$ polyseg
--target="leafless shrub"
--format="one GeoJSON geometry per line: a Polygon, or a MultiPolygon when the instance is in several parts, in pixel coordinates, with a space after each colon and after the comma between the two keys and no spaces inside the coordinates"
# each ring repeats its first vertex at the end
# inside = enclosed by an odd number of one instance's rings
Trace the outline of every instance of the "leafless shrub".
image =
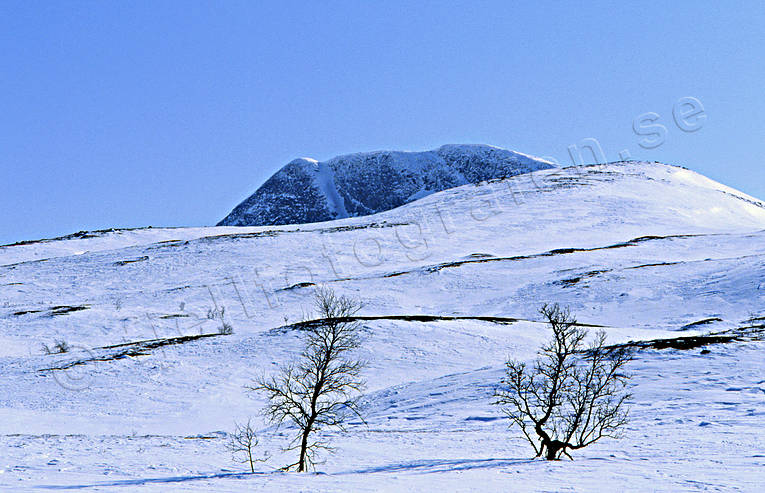
{"type": "Polygon", "coordinates": [[[219,334],[226,335],[234,334],[233,333],[233,326],[228,322],[222,319],[221,320],[221,325],[219,329],[219,334]]]}
{"type": "Polygon", "coordinates": [[[210,320],[218,320],[220,324],[218,331],[218,333],[224,335],[228,335],[233,334],[233,327],[230,323],[225,320],[225,307],[221,306],[220,308],[216,307],[209,309],[208,308],[207,317],[210,320]]]}
{"type": "Polygon", "coordinates": [[[240,425],[235,423],[235,429],[233,433],[229,435],[229,440],[226,446],[229,451],[232,455],[232,459],[241,463],[248,463],[252,472],[255,472],[254,467],[254,462],[264,462],[268,459],[268,455],[258,458],[254,456],[254,450],[257,446],[259,442],[257,435],[251,424],[249,419],[246,424],[240,425]]]}
{"type": "Polygon", "coordinates": [[[297,427],[297,434],[287,450],[299,450],[299,458],[296,463],[286,466],[285,471],[295,467],[298,472],[302,472],[315,465],[317,452],[321,449],[332,450],[327,443],[313,437],[325,429],[333,428],[345,431],[345,422],[354,415],[362,420],[359,403],[359,395],[364,383],[360,376],[364,364],[350,356],[360,345],[360,324],[349,320],[361,307],[359,302],[344,296],[337,296],[331,289],[318,287],[315,294],[314,304],[323,323],[309,328],[305,333],[305,346],[297,362],[283,367],[276,375],[260,378],[249,390],[265,394],[269,403],[263,411],[270,421],[279,424],[289,422],[297,427]]]}
{"type": "Polygon", "coordinates": [[[625,401],[631,396],[625,390],[629,376],[621,372],[632,357],[627,349],[605,347],[605,332],[599,332],[588,348],[583,344],[588,331],[576,325],[576,320],[567,309],[562,309],[556,304],[551,306],[545,305],[540,311],[553,331],[553,339],[540,348],[539,357],[530,368],[521,362],[509,360],[506,364],[506,374],[501,387],[495,394],[495,404],[499,405],[513,424],[518,426],[539,457],[543,455],[549,460],[557,460],[562,453],[571,458],[567,451],[583,448],[605,437],[618,438],[620,428],[628,422],[625,401]]]}
{"type": "Polygon", "coordinates": [[[43,350],[45,354],[61,354],[66,353],[70,351],[70,345],[64,340],[56,340],[52,347],[44,343],[41,344],[43,350]]]}

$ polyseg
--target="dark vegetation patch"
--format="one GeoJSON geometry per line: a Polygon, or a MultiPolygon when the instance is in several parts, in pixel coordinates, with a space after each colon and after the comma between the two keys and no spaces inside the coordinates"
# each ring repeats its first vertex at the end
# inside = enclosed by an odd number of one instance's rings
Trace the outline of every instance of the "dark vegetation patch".
{"type": "Polygon", "coordinates": [[[211,334],[202,334],[137,341],[94,348],[97,350],[110,350],[117,349],[118,351],[112,353],[75,360],[64,363],[56,367],[45,368],[38,371],[44,372],[46,371],[65,370],[77,366],[95,362],[103,362],[119,360],[129,357],[142,356],[148,356],[150,350],[165,346],[178,345],[206,338],[221,336],[222,334],[215,333],[211,334]]]}
{"type": "Polygon", "coordinates": [[[60,237],[48,238],[33,240],[27,240],[5,245],[0,245],[0,248],[46,243],[56,241],[77,239],[98,238],[108,233],[126,231],[135,231],[139,230],[152,229],[150,225],[148,227],[128,228],[123,228],[115,229],[115,228],[87,231],[81,231],[60,237]]]}
{"type": "MultiPolygon", "coordinates": [[[[55,306],[48,309],[47,314],[49,316],[55,316],[64,315],[75,312],[80,311],[86,310],[91,307],[87,305],[77,306],[73,306],[63,305],[61,306],[55,306]]],[[[46,310],[21,310],[13,313],[14,316],[22,316],[28,314],[42,313],[46,310]]]]}
{"type": "Polygon", "coordinates": [[[64,315],[75,312],[80,311],[86,310],[91,307],[87,305],[75,306],[61,305],[63,306],[55,306],[50,309],[49,316],[57,316],[64,315]]]}
{"type": "Polygon", "coordinates": [[[138,347],[142,349],[153,349],[165,346],[182,344],[200,339],[215,337],[221,335],[217,333],[208,333],[204,334],[197,334],[165,338],[161,338],[129,342],[117,344],[98,347],[95,349],[106,349],[104,350],[130,347],[138,347]]]}
{"type": "Polygon", "coordinates": [[[357,230],[361,229],[390,227],[409,224],[407,223],[391,223],[383,222],[381,223],[373,223],[357,225],[338,226],[334,227],[314,229],[309,229],[301,230],[300,228],[289,230],[268,230],[255,232],[226,234],[205,237],[198,239],[201,241],[212,241],[222,239],[238,239],[264,237],[272,237],[287,233],[308,232],[316,232],[321,234],[357,230]]]}
{"type": "MultiPolygon", "coordinates": [[[[511,324],[519,321],[520,319],[515,318],[488,316],[446,316],[424,315],[385,315],[381,316],[364,316],[342,317],[334,320],[341,322],[369,321],[386,320],[396,320],[418,322],[450,321],[463,320],[471,320],[482,321],[501,324],[511,324]]],[[[329,320],[324,318],[298,322],[273,329],[272,332],[276,332],[283,333],[292,330],[305,330],[323,325],[329,320]]]]}
{"type": "Polygon", "coordinates": [[[149,260],[149,256],[142,256],[137,258],[113,262],[115,263],[112,265],[119,266],[123,266],[128,264],[147,261],[149,260]]]}
{"type": "Polygon", "coordinates": [[[595,270],[586,272],[577,277],[566,279],[561,280],[553,282],[553,284],[558,285],[565,287],[570,287],[575,285],[584,279],[591,278],[604,273],[610,272],[610,268],[605,270],[595,270]]]}
{"type": "Polygon", "coordinates": [[[42,310],[25,310],[21,311],[15,312],[12,314],[15,316],[22,316],[27,314],[31,314],[38,313],[42,312],[42,310]]]}
{"type": "Polygon", "coordinates": [[[341,226],[313,229],[300,229],[300,228],[289,230],[269,230],[256,232],[225,234],[200,238],[200,240],[211,241],[221,239],[234,239],[278,236],[278,235],[287,233],[308,232],[314,232],[322,234],[357,230],[373,228],[383,228],[407,225],[410,223],[390,223],[385,221],[378,223],[375,222],[366,224],[341,226]]]}
{"type": "Polygon", "coordinates": [[[167,292],[181,291],[183,290],[192,288],[192,286],[190,285],[185,285],[187,286],[182,286],[174,288],[170,288],[165,291],[167,292]]]}
{"type": "Polygon", "coordinates": [[[711,318],[709,318],[701,320],[685,325],[681,328],[681,330],[685,330],[700,326],[706,325],[715,322],[722,322],[723,320],[719,318],[715,317],[711,318]]]}
{"type": "Polygon", "coordinates": [[[601,325],[597,324],[591,324],[579,322],[572,324],[579,327],[600,328],[608,328],[608,326],[601,325]]]}
{"type": "Polygon", "coordinates": [[[224,239],[226,240],[241,239],[265,237],[275,237],[285,233],[296,232],[300,230],[269,230],[254,232],[225,234],[202,237],[194,241],[205,242],[211,242],[224,239]]]}
{"type": "Polygon", "coordinates": [[[386,221],[378,223],[375,222],[366,224],[341,226],[326,228],[307,230],[304,231],[309,232],[318,232],[322,234],[327,233],[341,232],[373,228],[384,228],[408,225],[410,223],[389,223],[386,221]]]}
{"type": "Polygon", "coordinates": [[[625,268],[628,269],[636,269],[650,267],[663,266],[667,266],[680,264],[680,262],[659,262],[661,263],[656,263],[644,264],[625,268]]]}
{"type": "Polygon", "coordinates": [[[688,350],[712,344],[721,344],[744,340],[733,334],[727,334],[725,335],[716,335],[694,336],[681,337],[664,339],[657,339],[645,341],[631,341],[627,343],[609,346],[608,349],[624,348],[645,349],[655,349],[660,350],[665,349],[688,350]]]}
{"type": "Polygon", "coordinates": [[[169,240],[155,243],[147,248],[153,250],[163,248],[170,248],[184,246],[188,245],[194,242],[209,243],[221,240],[231,240],[266,237],[275,237],[285,233],[291,233],[301,231],[298,229],[292,230],[268,230],[255,232],[239,233],[232,233],[207,236],[189,240],[169,240]]]}
{"type": "Polygon", "coordinates": [[[553,284],[561,285],[564,287],[570,287],[580,282],[582,278],[580,277],[574,277],[576,278],[565,279],[557,281],[556,280],[553,284]]]}
{"type": "Polygon", "coordinates": [[[491,254],[483,253],[473,253],[467,256],[467,257],[471,259],[473,259],[494,258],[495,256],[491,254]]]}
{"type": "Polygon", "coordinates": [[[49,261],[51,259],[46,258],[42,259],[28,260],[10,264],[2,265],[3,268],[6,268],[10,270],[14,270],[17,267],[21,265],[27,264],[40,263],[49,261]]]}
{"type": "Polygon", "coordinates": [[[667,338],[642,341],[630,341],[626,343],[608,346],[607,349],[629,348],[636,349],[652,349],[661,350],[666,349],[685,350],[689,350],[710,345],[737,342],[743,342],[760,341],[765,340],[765,325],[757,325],[738,328],[726,331],[697,336],[685,336],[673,338],[667,338]]]}
{"type": "Polygon", "coordinates": [[[763,208],[765,208],[765,203],[764,203],[760,201],[752,200],[745,198],[733,193],[722,190],[717,190],[717,191],[730,196],[737,199],[758,207],[763,208]]]}
{"type": "MultiPolygon", "coordinates": [[[[562,248],[560,249],[555,249],[539,255],[542,256],[563,255],[578,252],[587,251],[585,249],[575,248],[562,248]]],[[[610,246],[604,248],[618,248],[615,246],[610,246]]]]}
{"type": "Polygon", "coordinates": [[[164,248],[168,248],[177,247],[190,244],[188,240],[165,240],[163,241],[157,242],[153,244],[146,247],[145,250],[156,250],[164,248]]]}
{"type": "MultiPolygon", "coordinates": [[[[521,321],[531,321],[523,319],[507,317],[491,316],[449,316],[427,315],[382,315],[380,316],[364,316],[342,317],[335,319],[340,322],[372,321],[383,320],[395,320],[415,322],[429,322],[469,320],[486,322],[504,325],[509,325],[521,321]]],[[[326,319],[322,318],[298,322],[272,329],[271,333],[285,333],[291,330],[305,330],[322,325],[331,319],[326,319]]],[[[576,323],[575,326],[594,328],[607,328],[602,325],[582,323],[576,323]]]]}
{"type": "Polygon", "coordinates": [[[340,226],[327,228],[311,229],[300,229],[268,230],[252,232],[238,233],[231,233],[208,236],[190,240],[168,240],[156,243],[148,248],[155,249],[184,246],[188,245],[192,242],[203,242],[208,243],[223,240],[232,240],[267,237],[275,237],[283,234],[305,232],[317,232],[321,234],[371,228],[379,228],[399,226],[410,224],[408,223],[390,223],[384,222],[358,225],[340,226]]]}
{"type": "Polygon", "coordinates": [[[198,435],[195,436],[184,436],[183,439],[188,440],[213,440],[223,438],[219,436],[198,435]]]}
{"type": "Polygon", "coordinates": [[[457,267],[468,264],[492,262],[518,261],[560,255],[565,255],[583,252],[589,252],[630,247],[646,242],[651,241],[669,239],[695,237],[704,235],[688,234],[683,235],[651,236],[638,237],[625,242],[615,244],[601,247],[583,248],[567,248],[555,249],[545,252],[536,254],[506,257],[497,257],[473,259],[469,259],[438,264],[420,269],[396,272],[385,275],[386,278],[399,276],[420,271],[431,273],[437,272],[443,269],[457,267]]]}
{"type": "Polygon", "coordinates": [[[313,286],[315,286],[315,283],[311,282],[300,282],[289,286],[288,287],[279,289],[279,291],[295,290],[296,289],[308,287],[313,286]]]}

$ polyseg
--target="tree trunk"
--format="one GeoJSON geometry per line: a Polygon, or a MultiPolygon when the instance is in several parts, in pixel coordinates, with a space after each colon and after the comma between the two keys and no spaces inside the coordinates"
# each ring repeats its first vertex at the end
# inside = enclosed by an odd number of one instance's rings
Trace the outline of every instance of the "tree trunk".
{"type": "Polygon", "coordinates": [[[304,430],[301,442],[300,456],[298,464],[297,472],[304,472],[306,469],[306,463],[307,453],[308,439],[310,431],[309,429],[304,430]]]}
{"type": "Polygon", "coordinates": [[[561,451],[565,448],[566,444],[558,440],[550,440],[546,445],[546,460],[557,460],[559,456],[561,451]]]}
{"type": "Polygon", "coordinates": [[[543,422],[540,421],[535,424],[535,430],[541,441],[539,452],[536,457],[539,457],[544,453],[546,460],[557,460],[562,450],[565,451],[565,447],[569,445],[562,441],[552,439],[548,433],[542,428],[543,422]]]}

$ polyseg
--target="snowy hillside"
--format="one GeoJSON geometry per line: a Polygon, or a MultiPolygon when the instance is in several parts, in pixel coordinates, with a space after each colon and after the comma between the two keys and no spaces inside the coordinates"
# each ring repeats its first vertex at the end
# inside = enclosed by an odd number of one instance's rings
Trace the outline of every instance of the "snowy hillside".
{"type": "Polygon", "coordinates": [[[368,215],[392,209],[435,192],[470,183],[511,176],[552,167],[548,162],[519,153],[484,145],[445,145],[435,150],[422,152],[383,151],[345,155],[322,162],[307,158],[296,159],[285,166],[271,177],[251,196],[235,208],[218,226],[249,226],[308,223],[368,215]]]}
{"type": "MultiPolygon", "coordinates": [[[[315,192],[315,204],[296,196],[316,220],[359,215],[399,205],[353,202],[364,189],[337,170],[377,162],[400,171],[417,169],[415,182],[395,189],[403,206],[375,214],[320,223],[238,228],[230,227],[112,231],[0,248],[0,490],[251,491],[649,491],[726,490],[759,491],[763,483],[765,395],[765,203],[685,169],[654,163],[626,163],[558,169],[517,157],[532,172],[476,184],[487,177],[467,161],[429,172],[434,156],[388,153],[339,158],[323,163],[293,162],[294,178],[315,192]],[[632,419],[622,440],[604,440],[575,454],[575,462],[530,460],[530,448],[490,402],[508,356],[528,361],[549,334],[536,312],[545,301],[568,305],[583,323],[604,327],[612,344],[720,333],[706,345],[682,350],[645,342],[632,364],[632,419]],[[252,415],[274,468],[293,461],[281,450],[293,430],[269,427],[258,413],[265,401],[242,390],[256,376],[292,359],[301,345],[297,323],[306,317],[315,283],[363,300],[366,424],[352,423],[349,434],[331,434],[336,450],[314,474],[281,473],[264,464],[255,475],[232,461],[224,447],[226,432],[252,415]],[[235,333],[223,336],[207,312],[223,306],[235,333]],[[62,340],[72,347],[66,354],[44,354],[40,347],[62,340]]],[[[231,218],[269,218],[258,203],[283,191],[261,189],[231,218]]],[[[433,151],[449,162],[452,147],[433,151]]]]}

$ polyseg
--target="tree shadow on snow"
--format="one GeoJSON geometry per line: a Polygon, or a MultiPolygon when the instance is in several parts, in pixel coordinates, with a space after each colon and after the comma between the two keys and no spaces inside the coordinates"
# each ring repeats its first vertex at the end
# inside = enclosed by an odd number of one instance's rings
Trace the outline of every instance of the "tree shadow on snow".
{"type": "Polygon", "coordinates": [[[336,473],[337,474],[359,474],[393,472],[405,472],[428,473],[448,472],[497,468],[537,462],[531,459],[488,458],[490,459],[441,459],[419,460],[397,463],[381,466],[336,473]]]}
{"type": "Polygon", "coordinates": [[[178,483],[219,479],[245,479],[258,476],[264,476],[271,473],[265,472],[257,472],[253,473],[247,472],[233,473],[222,473],[198,475],[164,477],[160,478],[141,478],[121,480],[98,482],[90,484],[72,485],[42,485],[36,486],[36,488],[50,490],[73,490],[93,488],[143,486],[154,484],[161,484],[178,483]]]}
{"type": "MultiPolygon", "coordinates": [[[[531,459],[488,458],[490,459],[438,459],[410,461],[335,473],[329,475],[344,475],[395,472],[410,472],[424,474],[498,468],[540,462],[531,459]]],[[[273,474],[272,472],[258,472],[254,473],[240,472],[210,474],[162,477],[158,478],[142,478],[97,482],[91,484],[67,485],[39,485],[35,488],[46,490],[76,490],[94,488],[144,486],[156,484],[168,484],[221,479],[246,479],[260,476],[261,477],[273,474]]]]}

